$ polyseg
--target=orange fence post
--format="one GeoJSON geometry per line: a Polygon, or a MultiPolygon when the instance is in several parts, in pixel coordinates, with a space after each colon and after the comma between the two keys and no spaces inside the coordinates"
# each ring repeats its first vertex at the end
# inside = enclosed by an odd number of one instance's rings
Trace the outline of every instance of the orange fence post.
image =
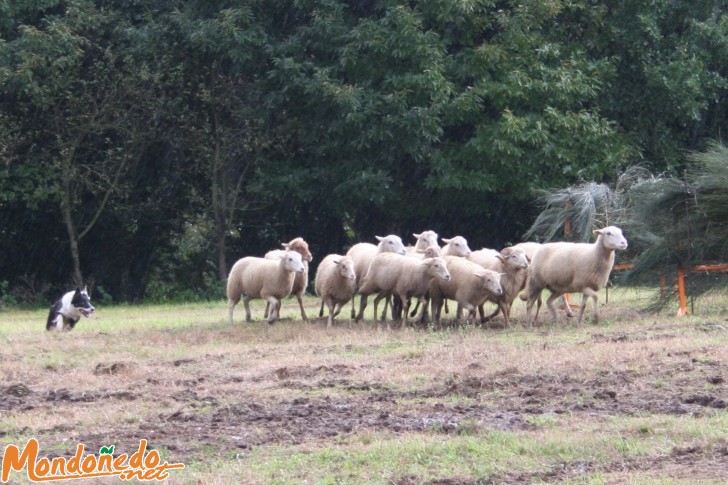
{"type": "Polygon", "coordinates": [[[678,289],[679,305],[679,309],[676,316],[683,316],[688,314],[687,306],[687,302],[685,288],[684,276],[684,272],[682,268],[677,270],[677,281],[678,289]]]}

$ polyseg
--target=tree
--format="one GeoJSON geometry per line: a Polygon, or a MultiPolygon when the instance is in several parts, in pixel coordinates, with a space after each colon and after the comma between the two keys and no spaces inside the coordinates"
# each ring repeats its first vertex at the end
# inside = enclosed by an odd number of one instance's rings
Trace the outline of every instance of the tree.
{"type": "Polygon", "coordinates": [[[80,287],[83,280],[79,244],[94,226],[113,198],[118,198],[126,190],[124,178],[134,160],[133,144],[139,140],[142,125],[138,122],[134,80],[117,53],[94,42],[95,36],[105,35],[117,18],[96,9],[92,2],[77,2],[61,15],[46,16],[36,25],[21,25],[18,37],[2,46],[3,68],[0,82],[7,105],[19,128],[13,132],[14,160],[10,163],[7,181],[22,187],[33,186],[37,189],[20,194],[31,204],[50,199],[57,207],[65,225],[73,268],[72,282],[80,287]]]}

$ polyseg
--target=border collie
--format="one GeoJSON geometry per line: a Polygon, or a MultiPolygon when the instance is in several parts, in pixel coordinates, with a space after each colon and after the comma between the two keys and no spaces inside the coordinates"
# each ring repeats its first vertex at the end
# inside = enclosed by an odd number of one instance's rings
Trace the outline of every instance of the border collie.
{"type": "Polygon", "coordinates": [[[81,316],[89,317],[94,312],[95,308],[91,305],[86,286],[83,290],[77,289],[66,293],[51,306],[46,328],[48,330],[56,330],[63,331],[73,329],[76,323],[80,320],[81,316]]]}

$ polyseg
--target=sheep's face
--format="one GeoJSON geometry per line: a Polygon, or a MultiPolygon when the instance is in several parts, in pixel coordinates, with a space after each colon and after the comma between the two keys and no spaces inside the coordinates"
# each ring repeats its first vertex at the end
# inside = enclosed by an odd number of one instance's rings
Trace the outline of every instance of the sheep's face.
{"type": "Polygon", "coordinates": [[[303,260],[310,262],[314,259],[309,249],[308,243],[299,237],[295,239],[288,243],[282,243],[282,245],[286,250],[298,252],[302,257],[303,260]]]}
{"type": "Polygon", "coordinates": [[[389,235],[385,237],[381,237],[377,236],[376,237],[379,242],[378,249],[379,247],[379,252],[391,252],[396,253],[402,255],[406,255],[406,250],[402,241],[400,237],[395,235],[389,235]]]}
{"type": "Polygon", "coordinates": [[[428,274],[433,277],[445,281],[449,281],[451,278],[450,274],[447,268],[447,264],[445,260],[441,258],[437,257],[424,260],[423,262],[429,266],[428,274]]]}
{"type": "Polygon", "coordinates": [[[615,226],[609,226],[600,230],[595,230],[594,234],[601,238],[602,244],[606,249],[613,250],[626,250],[628,246],[628,243],[621,230],[621,229],[615,226]]]}
{"type": "Polygon", "coordinates": [[[478,278],[482,285],[482,288],[495,295],[503,295],[503,290],[500,281],[501,274],[497,273],[493,271],[485,271],[474,274],[478,278]]]}
{"type": "Polygon", "coordinates": [[[346,279],[355,280],[355,272],[353,260],[350,258],[344,258],[335,262],[338,266],[339,270],[339,274],[346,279]]]}
{"type": "Polygon", "coordinates": [[[424,249],[430,247],[439,247],[438,242],[438,234],[432,230],[424,231],[420,234],[413,233],[413,237],[417,238],[416,248],[424,249]]]}
{"type": "Polygon", "coordinates": [[[303,273],[305,269],[301,255],[297,252],[293,251],[286,251],[281,258],[287,270],[298,273],[303,273]]]}
{"type": "Polygon", "coordinates": [[[467,241],[464,237],[460,236],[456,236],[448,240],[444,238],[442,240],[450,246],[449,255],[463,257],[468,257],[472,252],[469,247],[467,241]]]}
{"type": "Polygon", "coordinates": [[[501,251],[500,256],[507,267],[517,270],[522,269],[527,269],[529,265],[529,261],[525,251],[518,249],[506,248],[501,251]]]}
{"type": "Polygon", "coordinates": [[[441,251],[439,247],[437,246],[429,246],[423,250],[419,250],[423,255],[424,258],[431,258],[440,257],[441,255],[441,251]]]}

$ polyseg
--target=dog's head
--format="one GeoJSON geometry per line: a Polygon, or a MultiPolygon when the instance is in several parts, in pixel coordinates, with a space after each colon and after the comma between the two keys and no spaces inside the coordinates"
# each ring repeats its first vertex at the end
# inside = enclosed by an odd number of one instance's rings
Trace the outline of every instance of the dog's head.
{"type": "Polygon", "coordinates": [[[71,301],[71,305],[77,309],[83,315],[88,318],[95,310],[95,308],[91,304],[89,295],[86,286],[82,291],[78,287],[74,293],[71,301]]]}

